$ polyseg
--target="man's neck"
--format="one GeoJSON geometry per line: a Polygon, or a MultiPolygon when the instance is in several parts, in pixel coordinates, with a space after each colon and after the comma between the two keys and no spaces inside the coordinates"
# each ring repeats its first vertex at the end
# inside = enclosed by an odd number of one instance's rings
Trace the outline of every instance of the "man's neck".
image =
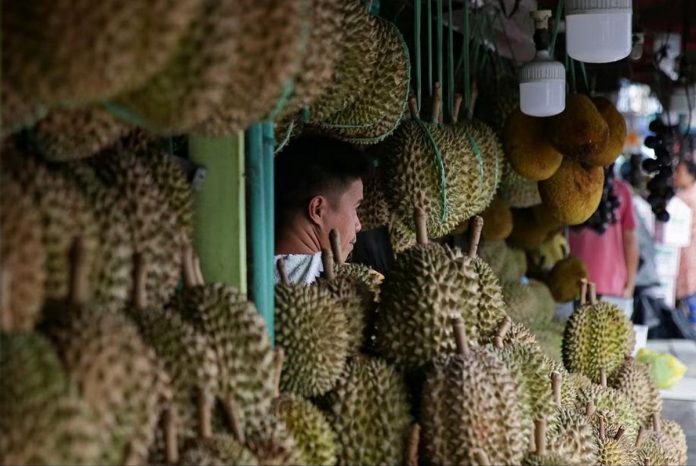
{"type": "Polygon", "coordinates": [[[295,228],[284,232],[280,237],[276,239],[275,253],[279,255],[288,254],[315,254],[321,251],[321,246],[317,234],[310,226],[306,228],[295,228]]]}

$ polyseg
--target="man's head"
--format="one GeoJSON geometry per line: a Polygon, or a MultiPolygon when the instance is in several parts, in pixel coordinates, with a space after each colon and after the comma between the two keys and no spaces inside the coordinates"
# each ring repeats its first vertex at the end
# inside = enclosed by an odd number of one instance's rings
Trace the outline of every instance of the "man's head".
{"type": "Polygon", "coordinates": [[[276,157],[275,170],[276,234],[279,239],[289,232],[296,232],[302,230],[316,238],[321,248],[329,248],[329,233],[333,228],[340,234],[344,259],[352,249],[357,233],[361,227],[357,214],[357,209],[363,197],[362,178],[370,172],[371,165],[368,158],[349,144],[329,137],[313,136],[303,136],[293,141],[276,157]]]}
{"type": "Polygon", "coordinates": [[[689,160],[681,160],[678,164],[674,176],[674,181],[675,187],[679,189],[683,189],[691,187],[696,181],[696,162],[689,160]]]}

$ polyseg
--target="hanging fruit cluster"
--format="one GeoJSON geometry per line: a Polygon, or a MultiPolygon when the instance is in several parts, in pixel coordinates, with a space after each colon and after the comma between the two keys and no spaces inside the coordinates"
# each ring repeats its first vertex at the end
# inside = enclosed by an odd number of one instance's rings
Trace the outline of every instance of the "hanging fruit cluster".
{"type": "Polygon", "coordinates": [[[672,129],[666,126],[658,119],[650,123],[649,128],[654,134],[645,138],[645,145],[655,151],[655,159],[647,159],[643,161],[642,166],[643,170],[649,174],[653,175],[646,185],[649,192],[647,200],[658,220],[666,223],[670,217],[666,209],[668,201],[676,194],[673,185],[673,175],[674,171],[673,158],[670,149],[673,139],[672,129]]]}

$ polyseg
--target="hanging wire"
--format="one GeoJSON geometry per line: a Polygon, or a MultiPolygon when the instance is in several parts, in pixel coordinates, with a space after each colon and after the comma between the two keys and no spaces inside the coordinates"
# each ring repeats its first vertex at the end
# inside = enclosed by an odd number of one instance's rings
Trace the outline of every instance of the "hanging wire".
{"type": "Polygon", "coordinates": [[[427,88],[428,96],[432,98],[433,82],[433,56],[432,33],[432,24],[433,20],[432,11],[432,0],[427,0],[427,37],[428,59],[428,83],[427,88]]]}
{"type": "Polygon", "coordinates": [[[415,84],[418,109],[421,110],[421,95],[422,91],[421,70],[421,13],[422,7],[421,0],[416,0],[414,6],[414,40],[415,62],[415,76],[416,80],[415,84]]]}
{"type": "Polygon", "coordinates": [[[437,0],[437,25],[436,23],[437,31],[437,37],[436,48],[437,58],[437,81],[441,86],[443,83],[443,57],[444,53],[443,46],[443,0],[437,0]]]}
{"type": "Polygon", "coordinates": [[[579,60],[581,72],[586,90],[591,96],[591,91],[590,87],[587,73],[585,63],[579,60]]]}
{"type": "Polygon", "coordinates": [[[454,120],[453,110],[454,106],[454,51],[453,26],[453,19],[452,4],[453,0],[448,0],[448,64],[447,62],[448,70],[448,84],[447,88],[448,92],[447,99],[447,112],[451,121],[454,120]]]}
{"type": "Polygon", "coordinates": [[[420,118],[414,119],[425,136],[431,147],[435,156],[437,166],[440,178],[440,193],[442,210],[441,208],[441,221],[445,221],[449,218],[448,203],[448,195],[446,181],[446,170],[441,151],[428,128],[420,118]]]}
{"type": "Polygon", "coordinates": [[[464,9],[463,13],[464,21],[463,29],[464,41],[463,47],[464,73],[464,102],[465,114],[469,115],[471,111],[471,74],[469,56],[470,32],[470,17],[469,19],[470,8],[469,1],[466,0],[464,4],[464,9]]]}
{"type": "Polygon", "coordinates": [[[552,58],[554,56],[555,46],[558,34],[559,27],[562,13],[564,6],[564,0],[559,0],[555,14],[554,21],[554,26],[552,35],[549,47],[549,53],[552,58]]]}
{"type": "Polygon", "coordinates": [[[575,60],[571,57],[569,60],[570,65],[571,75],[572,88],[574,93],[577,93],[577,84],[576,77],[575,64],[575,60]]]}

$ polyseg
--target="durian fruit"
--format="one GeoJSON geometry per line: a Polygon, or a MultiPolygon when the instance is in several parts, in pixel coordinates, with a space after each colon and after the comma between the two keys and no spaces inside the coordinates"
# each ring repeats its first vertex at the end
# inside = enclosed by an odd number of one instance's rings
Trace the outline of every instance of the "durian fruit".
{"type": "Polygon", "coordinates": [[[533,331],[538,328],[542,328],[552,319],[554,303],[547,290],[543,296],[535,284],[536,281],[531,280],[526,284],[519,282],[508,282],[503,285],[503,293],[505,301],[507,305],[508,313],[513,319],[523,323],[529,327],[533,331]]]}
{"type": "Polygon", "coordinates": [[[578,225],[587,220],[595,211],[601,199],[604,181],[604,170],[600,167],[588,167],[566,156],[560,167],[552,177],[539,183],[539,193],[544,205],[552,216],[562,223],[569,225],[578,225]]]}
{"type": "MultiPolygon", "coordinates": [[[[624,355],[632,352],[632,338],[634,342],[632,325],[626,323],[628,319],[620,308],[605,302],[597,302],[595,293],[591,292],[592,297],[589,305],[581,301],[581,306],[570,317],[566,324],[563,339],[562,352],[564,365],[571,372],[579,372],[587,376],[594,382],[599,382],[602,369],[610,376],[617,370],[624,360],[624,355]]],[[[581,290],[581,299],[585,292],[581,290]]]]}
{"type": "Polygon", "coordinates": [[[589,165],[598,166],[607,166],[614,162],[623,149],[626,138],[627,129],[625,119],[612,103],[607,99],[603,97],[593,97],[592,101],[598,111],[608,126],[609,132],[607,143],[602,150],[584,157],[583,162],[589,165]]]}
{"type": "Polygon", "coordinates": [[[520,464],[527,448],[528,438],[524,431],[521,410],[521,395],[515,377],[499,359],[486,347],[468,348],[461,321],[455,318],[453,322],[459,354],[443,356],[435,359],[425,382],[422,393],[420,419],[422,426],[422,438],[421,443],[424,462],[433,465],[456,464],[483,464],[477,461],[482,453],[489,460],[487,464],[520,464]]]}
{"type": "Polygon", "coordinates": [[[267,416],[252,423],[246,436],[246,446],[249,450],[258,460],[258,464],[266,466],[302,465],[307,464],[296,441],[283,422],[272,416],[267,416]]]}
{"type": "Polygon", "coordinates": [[[459,315],[469,325],[466,330],[468,338],[473,342],[478,341],[478,329],[479,279],[474,269],[471,258],[464,257],[461,251],[437,244],[428,242],[423,211],[416,208],[416,220],[418,235],[418,245],[398,255],[382,287],[382,303],[376,320],[376,351],[387,360],[406,370],[415,370],[427,363],[435,357],[453,352],[455,348],[450,319],[454,314],[459,315]]]}
{"type": "Polygon", "coordinates": [[[192,465],[226,466],[231,465],[258,466],[258,459],[245,447],[230,435],[224,434],[216,434],[211,437],[192,441],[184,450],[181,456],[181,464],[192,465]]]}
{"type": "Polygon", "coordinates": [[[599,451],[597,464],[604,466],[621,466],[638,464],[637,450],[633,444],[628,440],[624,434],[624,430],[620,428],[615,432],[606,430],[604,420],[600,420],[599,431],[596,436],[599,451]]]}
{"type": "Polygon", "coordinates": [[[495,81],[495,85],[489,86],[480,86],[479,93],[476,103],[474,113],[476,117],[490,126],[498,133],[502,133],[508,118],[513,112],[519,108],[519,83],[516,78],[506,77],[495,81]]]}
{"type": "Polygon", "coordinates": [[[5,146],[3,156],[3,171],[6,177],[12,177],[33,200],[32,208],[39,213],[41,224],[41,239],[45,253],[45,267],[44,296],[48,299],[64,299],[68,296],[70,278],[69,251],[75,239],[79,236],[85,250],[84,265],[88,279],[93,284],[99,273],[100,261],[98,245],[98,226],[94,218],[94,214],[85,197],[79,190],[74,182],[66,177],[59,171],[48,166],[30,153],[20,153],[17,149],[5,146]]]}
{"type": "Polygon", "coordinates": [[[36,125],[33,134],[39,149],[44,157],[51,161],[65,161],[90,157],[105,148],[113,144],[133,129],[130,125],[119,120],[102,107],[95,106],[72,109],[57,108],[50,111],[47,116],[36,125]]]}
{"type": "Polygon", "coordinates": [[[508,118],[503,133],[503,141],[506,157],[511,166],[520,176],[533,181],[538,181],[550,178],[561,165],[563,155],[552,146],[547,137],[545,127],[545,119],[528,116],[517,108],[508,118]]]}
{"type": "Polygon", "coordinates": [[[168,0],[123,2],[61,1],[41,0],[29,4],[9,3],[3,7],[2,23],[4,48],[3,61],[3,77],[19,89],[45,103],[67,102],[71,104],[101,101],[139,86],[161,69],[171,57],[194,16],[198,13],[202,2],[198,0],[168,0]]]}
{"type": "Polygon", "coordinates": [[[506,239],[512,233],[513,225],[513,220],[512,213],[506,202],[497,196],[491,203],[486,210],[483,211],[481,215],[484,221],[484,225],[481,238],[485,241],[498,241],[506,239]]]}
{"type": "Polygon", "coordinates": [[[363,180],[363,201],[358,209],[358,217],[361,223],[362,229],[366,231],[379,228],[385,226],[389,223],[390,214],[383,188],[383,182],[381,179],[380,173],[376,171],[363,180]]]}
{"type": "Polygon", "coordinates": [[[4,139],[21,130],[32,126],[46,115],[47,111],[44,107],[21,94],[10,84],[4,79],[0,85],[0,104],[2,107],[2,113],[0,116],[0,139],[4,139]]]}
{"type": "Polygon", "coordinates": [[[339,44],[340,56],[334,67],[331,81],[319,98],[316,99],[310,109],[309,121],[313,123],[319,123],[341,111],[357,100],[361,93],[366,87],[371,77],[365,70],[372,70],[378,58],[378,52],[379,44],[376,39],[377,29],[374,25],[374,20],[368,13],[366,6],[359,0],[349,0],[341,2],[342,10],[342,19],[343,39],[339,44]]]}
{"type": "Polygon", "coordinates": [[[181,252],[185,238],[182,228],[178,226],[176,214],[171,210],[169,202],[156,183],[155,179],[140,155],[137,138],[122,142],[123,145],[103,152],[89,161],[99,179],[103,184],[114,187],[123,199],[126,205],[134,250],[148,266],[146,281],[146,292],[150,305],[156,307],[165,304],[173,295],[179,280],[181,265],[181,252]]]}
{"type": "Polygon", "coordinates": [[[542,245],[549,237],[551,230],[548,225],[541,224],[535,219],[531,209],[512,209],[513,227],[512,231],[508,238],[508,242],[513,246],[523,249],[535,249],[542,245]]]}
{"type": "Polygon", "coordinates": [[[522,465],[529,466],[553,466],[573,464],[562,452],[547,449],[546,419],[542,418],[538,418],[534,420],[534,440],[535,438],[534,450],[526,455],[522,462],[522,465]]]}
{"type": "Polygon", "coordinates": [[[508,246],[504,241],[496,241],[494,242],[485,242],[480,249],[480,255],[491,267],[493,271],[502,283],[518,281],[527,273],[527,258],[524,250],[508,246]]]}
{"type": "MultiPolygon", "coordinates": [[[[225,14],[229,20],[222,33],[230,37],[231,43],[218,51],[221,55],[229,54],[233,59],[217,56],[217,60],[226,59],[231,66],[225,70],[227,74],[225,83],[221,80],[221,99],[212,103],[211,112],[192,130],[196,133],[217,136],[231,135],[264,118],[274,118],[281,110],[292,89],[293,77],[301,69],[303,48],[307,46],[308,34],[308,11],[311,3],[300,0],[247,0],[243,2],[224,0],[225,14]]],[[[210,38],[219,41],[217,37],[210,38]]]]}
{"type": "Polygon", "coordinates": [[[331,390],[335,385],[344,367],[351,348],[355,348],[356,335],[350,333],[357,328],[348,313],[326,288],[318,286],[307,286],[303,284],[290,284],[285,273],[284,264],[281,259],[277,265],[282,279],[275,289],[275,306],[276,340],[277,345],[283,348],[287,356],[280,382],[281,390],[308,397],[319,396],[331,390]]]}
{"type": "Polygon", "coordinates": [[[682,465],[686,465],[688,460],[687,455],[687,442],[685,434],[681,426],[674,421],[661,419],[661,431],[672,443],[675,449],[677,464],[682,465]]]}
{"type": "MultiPolygon", "coordinates": [[[[184,36],[180,39],[172,56],[158,72],[136,88],[120,94],[113,104],[114,110],[121,113],[129,120],[137,121],[138,125],[162,133],[173,134],[186,132],[209,117],[217,105],[222,104],[228,84],[233,78],[235,67],[239,66],[239,31],[256,23],[250,17],[243,17],[241,6],[228,0],[198,0],[199,6],[184,36]]],[[[252,43],[256,38],[247,37],[252,43]]]]}
{"type": "Polygon", "coordinates": [[[403,464],[407,451],[407,442],[412,422],[407,388],[401,376],[395,369],[379,359],[356,355],[348,363],[335,388],[322,400],[329,422],[336,434],[337,446],[337,465],[374,464],[403,464]]]}
{"type": "Polygon", "coordinates": [[[546,282],[556,302],[566,302],[575,300],[579,298],[579,292],[578,283],[582,280],[588,277],[586,267],[582,260],[573,256],[569,256],[555,264],[546,278],[546,282]]]}
{"type": "Polygon", "coordinates": [[[655,415],[659,415],[662,407],[662,399],[659,391],[655,384],[650,377],[650,371],[648,366],[628,356],[626,356],[623,362],[609,379],[609,385],[621,392],[630,400],[636,412],[636,416],[641,424],[645,424],[655,415]]]}
{"type": "Polygon", "coordinates": [[[324,119],[319,125],[321,130],[335,135],[340,138],[356,144],[374,144],[389,136],[399,125],[406,109],[409,92],[410,60],[407,46],[401,34],[393,23],[375,16],[373,26],[376,30],[375,39],[378,45],[377,58],[372,67],[366,70],[371,76],[368,86],[360,90],[357,99],[339,112],[329,118],[324,119]]]}
{"type": "Polygon", "coordinates": [[[34,209],[32,199],[23,191],[18,183],[7,176],[1,176],[0,181],[0,329],[5,332],[28,330],[32,329],[39,318],[44,292],[46,254],[42,240],[42,227],[40,214],[34,209]]]}
{"type": "Polygon", "coordinates": [[[335,465],[337,460],[337,452],[336,435],[324,414],[310,402],[295,395],[283,394],[274,401],[274,412],[278,419],[283,422],[295,440],[304,460],[303,464],[320,466],[324,465],[329,466],[335,465]]]}
{"type": "Polygon", "coordinates": [[[687,464],[679,462],[683,457],[684,451],[681,450],[674,444],[669,436],[662,432],[660,416],[654,416],[653,430],[646,431],[645,427],[641,427],[636,443],[638,450],[637,454],[638,458],[638,464],[661,465],[674,465],[687,464]]]}
{"type": "Polygon", "coordinates": [[[597,446],[593,431],[592,426],[586,417],[573,409],[562,407],[557,409],[549,420],[548,441],[550,448],[554,451],[562,452],[569,460],[569,463],[578,465],[589,464],[596,464],[598,452],[597,446]]]}
{"type": "Polygon", "coordinates": [[[575,93],[567,96],[565,110],[560,114],[549,118],[548,122],[547,133],[552,144],[564,155],[575,158],[578,162],[589,163],[588,158],[591,160],[605,149],[609,136],[609,129],[606,121],[598,111],[591,99],[584,95],[575,93]]]}
{"type": "Polygon", "coordinates": [[[503,169],[503,174],[499,189],[499,196],[509,204],[511,208],[525,208],[540,204],[542,201],[537,182],[523,178],[510,166],[509,162],[505,161],[503,169]]]}
{"type": "Polygon", "coordinates": [[[608,415],[615,419],[614,423],[622,425],[629,439],[635,439],[639,428],[639,422],[631,403],[623,394],[614,389],[600,385],[594,384],[587,388],[582,388],[578,391],[578,395],[576,401],[576,409],[580,412],[586,412],[587,406],[591,403],[599,414],[595,419],[597,422],[602,412],[608,412],[608,415]]]}

